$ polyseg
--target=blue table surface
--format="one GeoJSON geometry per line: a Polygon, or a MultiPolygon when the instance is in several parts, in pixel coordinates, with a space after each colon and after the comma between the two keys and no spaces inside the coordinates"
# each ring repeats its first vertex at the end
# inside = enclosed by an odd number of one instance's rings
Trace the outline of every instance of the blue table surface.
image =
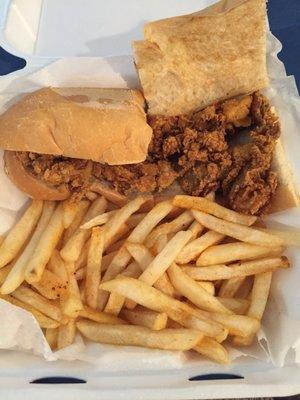
{"type": "MultiPolygon", "coordinates": [[[[300,0],[269,0],[268,5],[268,12],[271,29],[274,35],[277,36],[284,46],[279,56],[284,63],[288,74],[291,75],[295,75],[298,86],[300,89],[300,0]]],[[[25,60],[20,59],[13,57],[0,48],[0,75],[4,75],[9,73],[14,70],[23,68],[26,64],[25,60]]]]}

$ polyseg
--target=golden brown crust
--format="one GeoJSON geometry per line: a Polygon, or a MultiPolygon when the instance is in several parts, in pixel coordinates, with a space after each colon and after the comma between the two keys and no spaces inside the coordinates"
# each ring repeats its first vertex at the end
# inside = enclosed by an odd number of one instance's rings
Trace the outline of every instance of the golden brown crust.
{"type": "Polygon", "coordinates": [[[6,150],[21,151],[29,151],[37,153],[60,155],[73,158],[88,159],[99,162],[115,165],[137,163],[145,160],[152,135],[152,130],[146,121],[146,115],[143,109],[144,100],[141,93],[133,90],[119,89],[80,88],[76,89],[55,89],[45,88],[28,95],[0,116],[0,147],[6,150]]]}
{"type": "Polygon", "coordinates": [[[294,179],[288,160],[285,153],[283,145],[280,139],[279,139],[276,144],[272,162],[272,168],[277,172],[278,180],[278,186],[274,196],[273,197],[268,212],[271,213],[279,212],[293,207],[299,207],[300,203],[300,199],[299,194],[295,186],[294,179]]]}

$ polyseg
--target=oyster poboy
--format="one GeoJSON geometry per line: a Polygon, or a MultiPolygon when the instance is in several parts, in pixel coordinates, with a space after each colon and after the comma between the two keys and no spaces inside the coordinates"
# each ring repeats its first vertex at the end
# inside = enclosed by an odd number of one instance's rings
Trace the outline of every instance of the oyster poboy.
{"type": "Polygon", "coordinates": [[[96,190],[122,201],[139,193],[183,192],[191,195],[204,196],[213,191],[217,193],[228,206],[243,213],[256,215],[298,205],[298,198],[281,142],[280,122],[274,108],[259,90],[268,86],[266,59],[266,5],[264,0],[237,0],[229,6],[222,2],[198,13],[148,23],[145,27],[145,40],[133,43],[134,57],[146,101],[138,90],[114,90],[85,88],[77,89],[54,89],[46,88],[25,97],[0,117],[0,146],[6,150],[5,155],[7,173],[16,184],[33,198],[44,199],[62,199],[70,196],[81,198],[96,190]]]}

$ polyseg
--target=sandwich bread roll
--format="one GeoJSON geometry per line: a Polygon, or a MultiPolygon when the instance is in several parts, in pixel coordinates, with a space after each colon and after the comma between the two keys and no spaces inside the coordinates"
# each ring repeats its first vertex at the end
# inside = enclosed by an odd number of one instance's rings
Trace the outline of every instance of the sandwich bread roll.
{"type": "Polygon", "coordinates": [[[141,92],[135,90],[91,88],[64,88],[60,89],[44,88],[26,96],[0,116],[0,148],[5,150],[24,151],[83,159],[114,165],[137,163],[144,161],[147,155],[148,146],[152,136],[152,129],[147,123],[146,115],[144,109],[144,99],[141,92]]]}
{"type": "Polygon", "coordinates": [[[276,144],[275,149],[273,155],[272,165],[272,169],[277,172],[278,178],[278,186],[270,204],[269,213],[273,213],[285,210],[294,207],[300,207],[300,198],[299,193],[295,185],[294,181],[295,181],[290,165],[286,156],[284,148],[281,140],[279,139],[276,144]]]}
{"type": "MultiPolygon", "coordinates": [[[[145,160],[152,135],[152,128],[148,125],[144,109],[145,101],[141,92],[137,90],[123,89],[81,88],[44,88],[26,96],[0,116],[0,148],[4,149],[4,160],[6,173],[18,188],[34,199],[49,200],[63,200],[72,195],[67,185],[53,185],[30,173],[23,164],[19,152],[29,152],[89,160],[115,165],[137,163],[145,160]]],[[[100,193],[118,205],[124,204],[125,198],[102,182],[98,181],[91,184],[91,190],[100,193]]]]}

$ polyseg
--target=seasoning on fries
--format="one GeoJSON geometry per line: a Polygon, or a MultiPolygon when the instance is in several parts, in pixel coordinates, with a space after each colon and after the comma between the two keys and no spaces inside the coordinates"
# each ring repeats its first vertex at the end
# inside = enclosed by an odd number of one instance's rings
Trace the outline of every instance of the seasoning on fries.
{"type": "Polygon", "coordinates": [[[188,275],[194,279],[199,280],[205,280],[212,281],[222,279],[229,279],[258,274],[263,272],[267,272],[275,270],[279,268],[289,268],[290,264],[288,260],[285,256],[275,257],[264,258],[256,260],[247,261],[229,265],[231,266],[221,265],[205,267],[192,267],[186,266],[182,268],[188,275]]]}
{"type": "Polygon", "coordinates": [[[192,212],[197,221],[209,229],[213,230],[227,236],[232,237],[238,240],[258,245],[272,247],[284,246],[284,240],[274,235],[255,229],[242,225],[217,218],[213,216],[200,211],[193,210],[192,212]]]}
{"type": "Polygon", "coordinates": [[[102,197],[93,198],[93,203],[85,200],[77,203],[33,202],[20,220],[5,237],[0,249],[0,268],[1,299],[30,312],[45,331],[46,338],[52,349],[61,349],[72,344],[77,330],[85,337],[96,342],[120,345],[130,345],[169,350],[191,350],[216,362],[226,364],[230,362],[226,344],[228,340],[238,346],[250,345],[259,329],[269,296],[272,275],[280,268],[289,268],[291,262],[282,254],[286,244],[292,242],[290,233],[279,234],[275,232],[251,227],[257,218],[243,215],[219,205],[206,198],[194,198],[190,196],[178,196],[156,203],[146,197],[138,197],[121,206],[107,212],[108,202],[102,197]],[[185,211],[175,211],[177,207],[184,207],[185,211]],[[17,240],[15,245],[11,239],[15,236],[17,240]]]}
{"type": "Polygon", "coordinates": [[[121,345],[127,345],[140,346],[158,349],[171,350],[182,350],[182,351],[191,349],[199,343],[203,337],[202,333],[196,330],[186,329],[165,329],[157,331],[141,326],[127,325],[103,325],[90,321],[80,320],[82,321],[77,322],[77,328],[83,335],[93,341],[110,344],[121,345]]]}
{"type": "Polygon", "coordinates": [[[101,268],[102,256],[104,244],[104,234],[100,228],[95,227],[92,230],[89,247],[87,261],[86,270],[85,285],[86,301],[87,305],[95,309],[96,309],[98,303],[98,299],[99,287],[101,276],[101,268]]]}
{"type": "Polygon", "coordinates": [[[232,222],[243,225],[250,226],[257,220],[257,217],[245,215],[226,208],[206,198],[202,197],[197,197],[182,195],[176,195],[173,201],[173,205],[180,207],[185,208],[202,211],[215,216],[224,220],[232,222]]]}

